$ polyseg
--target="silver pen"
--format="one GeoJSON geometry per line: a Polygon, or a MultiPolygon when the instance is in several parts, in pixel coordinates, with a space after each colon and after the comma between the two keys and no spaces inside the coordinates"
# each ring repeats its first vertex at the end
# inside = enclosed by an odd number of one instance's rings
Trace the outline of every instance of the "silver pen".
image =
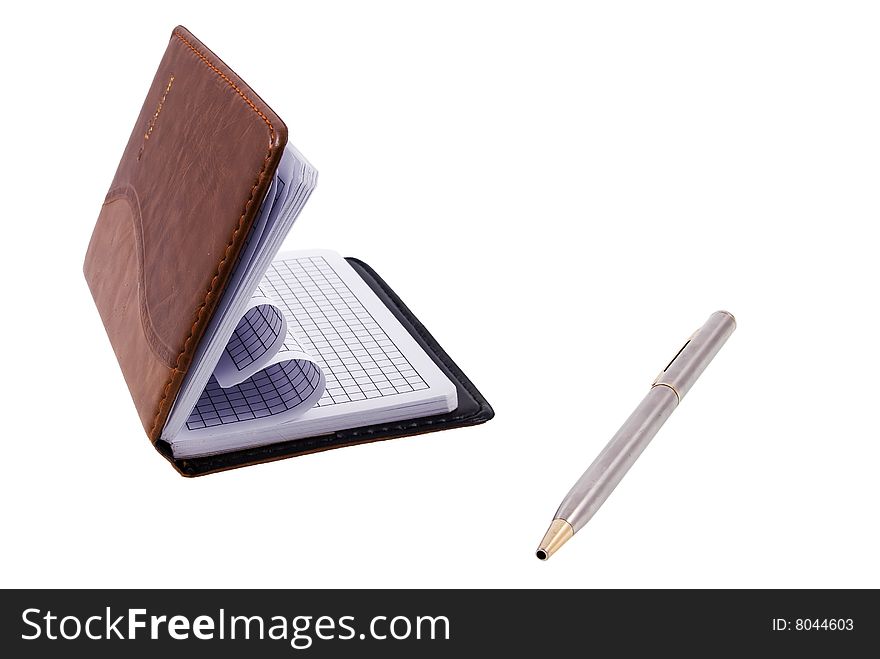
{"type": "Polygon", "coordinates": [[[654,381],[647,395],[564,498],[536,552],[538,559],[546,560],[589,521],[615,488],[724,344],[737,326],[733,315],[725,311],[719,311],[712,314],[704,325],[696,331],[654,381]]]}

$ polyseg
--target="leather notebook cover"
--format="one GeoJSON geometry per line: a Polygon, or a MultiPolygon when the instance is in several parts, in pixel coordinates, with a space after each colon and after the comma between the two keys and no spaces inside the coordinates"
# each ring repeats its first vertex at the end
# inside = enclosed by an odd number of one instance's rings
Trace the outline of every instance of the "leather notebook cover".
{"type": "Polygon", "coordinates": [[[183,475],[194,476],[320,450],[484,422],[493,416],[492,408],[389,287],[365,264],[349,258],[356,270],[457,387],[459,407],[448,414],[355,429],[196,459],[175,459],[160,435],[197,347],[207,327],[277,167],[288,138],[285,124],[233,71],[182,26],[174,30],[104,202],[86,254],[84,274],[147,435],[155,446],[183,475]]]}
{"type": "Polygon", "coordinates": [[[206,328],[287,143],[287,129],[283,122],[235,73],[183,27],[174,30],[104,202],[85,257],[84,273],[143,425],[152,442],[158,438],[197,346],[206,328]]]}

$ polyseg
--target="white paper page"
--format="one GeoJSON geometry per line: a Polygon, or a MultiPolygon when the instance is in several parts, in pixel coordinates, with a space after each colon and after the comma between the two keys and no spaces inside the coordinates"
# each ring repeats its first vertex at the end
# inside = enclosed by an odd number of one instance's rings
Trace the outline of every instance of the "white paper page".
{"type": "Polygon", "coordinates": [[[360,277],[338,253],[324,250],[285,252],[276,258],[260,286],[260,293],[273,300],[284,313],[292,330],[306,352],[314,357],[325,373],[328,388],[311,415],[338,413],[341,406],[359,410],[388,406],[389,401],[402,405],[422,397],[419,392],[454,390],[449,380],[360,277]]]}
{"type": "Polygon", "coordinates": [[[284,343],[287,332],[287,322],[283,312],[268,299],[259,295],[253,295],[243,317],[236,328],[213,373],[221,387],[230,387],[240,383],[266,367],[284,343]]]}
{"type": "Polygon", "coordinates": [[[307,436],[308,432],[355,427],[371,422],[390,422],[455,409],[457,402],[455,387],[382,302],[339,254],[323,250],[285,253],[276,258],[260,286],[259,294],[272,300],[283,311],[288,320],[290,344],[286,342],[282,350],[302,350],[312,358],[323,374],[326,384],[323,394],[312,408],[300,414],[282,417],[237,420],[222,424],[222,428],[201,428],[189,423],[173,441],[175,455],[198,455],[274,441],[290,436],[307,436]]]}
{"type": "Polygon", "coordinates": [[[302,352],[283,350],[270,359],[268,366],[243,382],[228,388],[221,387],[213,375],[186,422],[186,431],[199,431],[204,437],[222,433],[230,426],[245,424],[252,430],[267,426],[275,426],[279,423],[299,416],[312,407],[323,393],[325,386],[323,373],[314,361],[302,352]]]}

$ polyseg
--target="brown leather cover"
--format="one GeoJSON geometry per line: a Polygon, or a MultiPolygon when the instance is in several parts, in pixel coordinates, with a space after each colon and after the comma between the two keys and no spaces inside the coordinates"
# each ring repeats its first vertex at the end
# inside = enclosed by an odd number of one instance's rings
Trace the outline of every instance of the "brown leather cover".
{"type": "Polygon", "coordinates": [[[85,259],[84,273],[142,422],[152,442],[158,439],[196,348],[208,324],[286,145],[287,129],[283,122],[236,74],[182,26],[174,30],[99,215],[85,259]]]}

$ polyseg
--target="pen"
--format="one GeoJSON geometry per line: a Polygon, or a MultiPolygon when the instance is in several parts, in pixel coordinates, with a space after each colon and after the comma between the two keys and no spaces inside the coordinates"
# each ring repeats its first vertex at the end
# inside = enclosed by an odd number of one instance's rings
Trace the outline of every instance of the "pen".
{"type": "Polygon", "coordinates": [[[546,560],[589,521],[615,488],[724,344],[737,326],[733,315],[725,311],[717,311],[711,315],[705,324],[696,331],[654,381],[650,391],[564,498],[536,552],[538,559],[546,560]]]}

